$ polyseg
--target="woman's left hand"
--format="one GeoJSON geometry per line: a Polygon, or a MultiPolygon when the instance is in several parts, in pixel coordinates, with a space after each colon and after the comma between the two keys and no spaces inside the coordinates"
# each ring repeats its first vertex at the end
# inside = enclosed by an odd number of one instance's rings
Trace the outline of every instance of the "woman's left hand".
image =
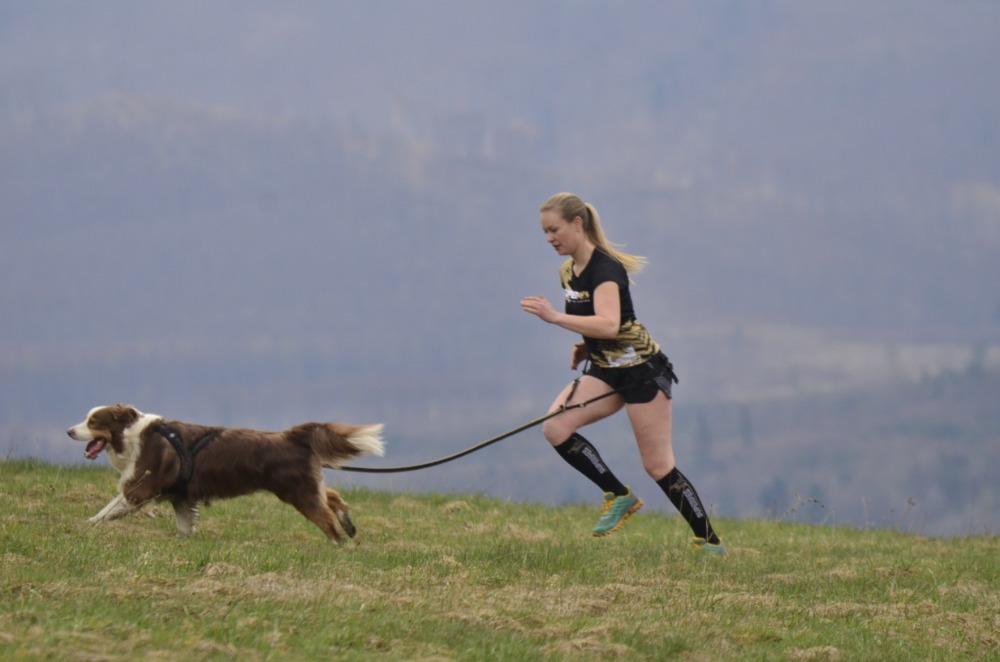
{"type": "Polygon", "coordinates": [[[558,314],[552,304],[542,295],[536,296],[529,296],[522,299],[520,305],[524,311],[537,316],[544,321],[550,323],[554,322],[558,314]]]}

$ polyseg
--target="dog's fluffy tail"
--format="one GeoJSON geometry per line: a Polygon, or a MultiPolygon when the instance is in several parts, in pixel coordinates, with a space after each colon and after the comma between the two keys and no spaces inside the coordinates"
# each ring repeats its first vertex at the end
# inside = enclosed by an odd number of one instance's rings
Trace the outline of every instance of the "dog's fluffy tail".
{"type": "Polygon", "coordinates": [[[384,455],[384,443],[381,436],[383,424],[361,425],[353,425],[333,422],[305,424],[292,429],[296,436],[302,435],[320,459],[324,466],[336,467],[344,460],[362,455],[369,454],[380,456],[384,455]]]}
{"type": "Polygon", "coordinates": [[[384,442],[381,435],[383,428],[383,424],[370,424],[372,425],[352,426],[347,426],[354,429],[348,430],[346,436],[347,441],[361,454],[369,454],[379,456],[384,456],[384,442]]]}

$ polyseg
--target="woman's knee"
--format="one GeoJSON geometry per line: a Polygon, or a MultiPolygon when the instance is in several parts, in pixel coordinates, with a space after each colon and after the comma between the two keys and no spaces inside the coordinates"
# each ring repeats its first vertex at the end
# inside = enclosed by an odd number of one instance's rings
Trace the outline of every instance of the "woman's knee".
{"type": "Polygon", "coordinates": [[[640,454],[644,470],[654,481],[658,480],[672,471],[675,466],[675,457],[669,441],[656,443],[654,447],[644,446],[640,446],[640,454]]]}
{"type": "Polygon", "coordinates": [[[653,461],[644,461],[643,465],[647,475],[655,481],[658,481],[671,472],[674,467],[674,463],[672,459],[660,459],[653,461]]]}
{"type": "Polygon", "coordinates": [[[563,422],[557,422],[554,418],[544,422],[542,428],[543,437],[553,446],[558,446],[569,438],[576,430],[568,427],[563,422]]]}

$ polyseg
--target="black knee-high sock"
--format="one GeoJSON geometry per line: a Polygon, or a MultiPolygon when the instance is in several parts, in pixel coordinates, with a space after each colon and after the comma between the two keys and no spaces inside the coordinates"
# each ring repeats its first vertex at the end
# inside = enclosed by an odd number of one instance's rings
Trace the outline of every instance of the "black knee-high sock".
{"type": "Polygon", "coordinates": [[[671,502],[688,522],[695,535],[704,539],[711,544],[719,544],[719,539],[713,530],[708,517],[707,512],[693,486],[683,474],[675,467],[665,476],[656,482],[658,484],[671,502]]]}
{"type": "Polygon", "coordinates": [[[628,494],[628,489],[614,475],[603,461],[595,448],[581,435],[575,433],[562,443],[554,448],[564,460],[606,492],[612,493],[618,496],[628,494]]]}

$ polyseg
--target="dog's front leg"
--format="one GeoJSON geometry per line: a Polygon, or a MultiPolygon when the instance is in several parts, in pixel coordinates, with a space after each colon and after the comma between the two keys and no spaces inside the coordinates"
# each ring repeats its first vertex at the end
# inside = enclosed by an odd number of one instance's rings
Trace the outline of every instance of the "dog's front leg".
{"type": "Polygon", "coordinates": [[[94,523],[106,520],[113,520],[124,516],[138,509],[138,506],[131,504],[124,495],[119,493],[116,497],[109,502],[101,511],[94,516],[88,519],[89,522],[94,523]]]}
{"type": "Polygon", "coordinates": [[[148,484],[144,486],[143,483],[150,474],[148,470],[139,478],[130,478],[119,483],[119,494],[113,499],[96,515],[89,519],[90,522],[96,522],[117,519],[138,510],[156,495],[151,493],[148,484]]]}
{"type": "Polygon", "coordinates": [[[198,506],[197,502],[179,499],[172,503],[176,518],[176,524],[179,535],[187,537],[194,533],[198,515],[198,506]]]}

